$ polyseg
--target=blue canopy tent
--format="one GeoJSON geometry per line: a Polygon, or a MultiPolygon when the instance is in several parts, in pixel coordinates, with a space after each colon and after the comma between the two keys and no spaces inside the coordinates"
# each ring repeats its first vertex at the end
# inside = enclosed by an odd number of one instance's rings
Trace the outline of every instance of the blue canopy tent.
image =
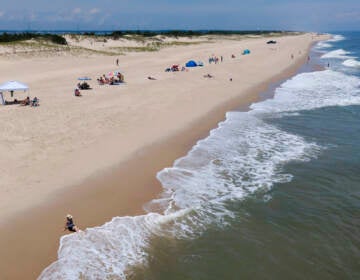
{"type": "Polygon", "coordinates": [[[245,49],[242,54],[245,55],[250,54],[250,50],[249,49],[245,49]]]}
{"type": "Polygon", "coordinates": [[[188,61],[185,65],[187,67],[196,67],[197,65],[197,63],[193,60],[188,61]]]}

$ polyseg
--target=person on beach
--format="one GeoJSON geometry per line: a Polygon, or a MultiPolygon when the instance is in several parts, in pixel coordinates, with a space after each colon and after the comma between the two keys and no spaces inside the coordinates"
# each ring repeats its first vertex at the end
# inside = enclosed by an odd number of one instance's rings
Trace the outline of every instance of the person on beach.
{"type": "Polygon", "coordinates": [[[30,105],[30,99],[28,95],[24,100],[21,101],[21,105],[25,106],[30,105]]]}
{"type": "Polygon", "coordinates": [[[66,221],[64,229],[65,230],[63,231],[68,230],[71,232],[78,232],[79,230],[79,229],[74,223],[72,215],[68,214],[66,217],[66,221]]]}
{"type": "Polygon", "coordinates": [[[119,59],[116,59],[116,64],[118,67],[119,63],[119,59]]]}
{"type": "Polygon", "coordinates": [[[75,88],[74,93],[74,95],[78,97],[82,96],[79,89],[77,88],[75,88]]]}

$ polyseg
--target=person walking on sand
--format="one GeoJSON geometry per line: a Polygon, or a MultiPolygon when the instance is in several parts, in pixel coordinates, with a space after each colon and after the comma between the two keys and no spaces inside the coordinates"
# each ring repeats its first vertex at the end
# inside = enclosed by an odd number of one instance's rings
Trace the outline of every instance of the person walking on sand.
{"type": "Polygon", "coordinates": [[[78,232],[79,230],[79,229],[74,223],[72,215],[68,214],[66,217],[66,221],[64,229],[65,230],[63,231],[68,230],[71,232],[78,232]]]}
{"type": "Polygon", "coordinates": [[[119,59],[116,59],[116,64],[118,67],[119,63],[119,59]]]}

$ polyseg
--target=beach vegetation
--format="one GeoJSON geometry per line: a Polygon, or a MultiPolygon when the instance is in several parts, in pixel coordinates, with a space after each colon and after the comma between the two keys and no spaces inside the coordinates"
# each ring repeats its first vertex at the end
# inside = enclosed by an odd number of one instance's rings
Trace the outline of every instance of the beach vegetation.
{"type": "Polygon", "coordinates": [[[67,45],[67,42],[65,38],[60,35],[56,34],[47,34],[31,33],[27,32],[21,33],[9,33],[5,32],[1,34],[0,35],[0,43],[17,42],[24,41],[34,39],[41,39],[46,40],[52,43],[60,45],[67,45]]]}
{"type": "Polygon", "coordinates": [[[203,43],[207,43],[207,41],[200,41],[188,42],[176,41],[168,42],[156,41],[152,41],[154,42],[150,42],[143,46],[137,46],[117,47],[111,47],[110,49],[115,51],[119,51],[120,53],[129,52],[153,52],[158,51],[163,48],[177,46],[186,46],[199,44],[203,43]]]}
{"type": "Polygon", "coordinates": [[[125,47],[112,47],[111,49],[116,51],[125,52],[152,52],[157,51],[160,49],[159,46],[149,44],[145,46],[141,46],[125,47]]]}
{"type": "Polygon", "coordinates": [[[283,33],[285,31],[267,30],[243,30],[239,31],[233,30],[168,30],[162,31],[140,30],[117,30],[109,33],[100,34],[96,34],[96,32],[85,32],[81,33],[82,35],[91,36],[110,38],[116,40],[123,38],[143,39],[157,36],[178,38],[181,37],[197,37],[207,35],[266,35],[283,33]]]}

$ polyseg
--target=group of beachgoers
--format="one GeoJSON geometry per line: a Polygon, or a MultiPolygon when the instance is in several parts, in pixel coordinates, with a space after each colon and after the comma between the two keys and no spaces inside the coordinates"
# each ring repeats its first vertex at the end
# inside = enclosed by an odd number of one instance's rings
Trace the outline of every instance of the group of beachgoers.
{"type": "Polygon", "coordinates": [[[83,96],[82,95],[80,91],[81,90],[86,90],[91,89],[90,85],[86,82],[85,81],[81,83],[76,84],[78,85],[77,86],[74,91],[74,95],[77,97],[83,96]]]}
{"type": "MultiPolygon", "coordinates": [[[[185,66],[181,66],[181,68],[179,64],[173,64],[172,66],[165,68],[165,72],[173,72],[184,71],[188,71],[188,70],[185,66]]],[[[213,53],[208,59],[208,63],[210,64],[214,63],[215,64],[219,64],[217,63],[222,62],[224,61],[224,57],[221,55],[220,57],[216,56],[213,53]]],[[[197,66],[203,66],[203,63],[201,62],[199,62],[197,66]]],[[[232,58],[235,58],[234,54],[233,56],[232,54],[232,58]]]]}
{"type": "Polygon", "coordinates": [[[99,85],[106,85],[104,84],[114,85],[119,84],[124,82],[124,76],[119,72],[115,75],[110,76],[112,77],[108,77],[104,74],[97,79],[99,85]]]}
{"type": "Polygon", "coordinates": [[[215,63],[216,64],[220,63],[218,62],[223,62],[224,59],[223,56],[220,56],[220,58],[214,55],[213,55],[209,57],[208,60],[209,64],[215,63]]]}
{"type": "Polygon", "coordinates": [[[180,66],[177,64],[172,65],[171,67],[167,67],[165,70],[165,72],[174,72],[183,71],[187,71],[186,67],[184,66],[183,65],[180,69],[180,66]]]}
{"type": "MultiPolygon", "coordinates": [[[[120,72],[116,72],[111,75],[112,76],[107,76],[104,74],[98,78],[97,79],[98,84],[101,85],[107,85],[105,84],[112,85],[116,85],[124,82],[124,77],[120,72]]],[[[86,90],[91,89],[90,85],[85,81],[81,82],[83,83],[78,83],[77,86],[74,91],[74,95],[78,97],[82,96],[80,90],[86,90]]]]}
{"type": "Polygon", "coordinates": [[[5,99],[5,105],[9,105],[18,104],[24,106],[29,106],[34,107],[39,106],[39,99],[36,97],[35,96],[32,100],[28,95],[25,99],[21,100],[16,99],[16,98],[12,101],[6,101],[5,99]]]}
{"type": "Polygon", "coordinates": [[[78,83],[77,85],[78,89],[84,90],[91,89],[90,85],[86,82],[85,81],[81,83],[78,83]]]}

